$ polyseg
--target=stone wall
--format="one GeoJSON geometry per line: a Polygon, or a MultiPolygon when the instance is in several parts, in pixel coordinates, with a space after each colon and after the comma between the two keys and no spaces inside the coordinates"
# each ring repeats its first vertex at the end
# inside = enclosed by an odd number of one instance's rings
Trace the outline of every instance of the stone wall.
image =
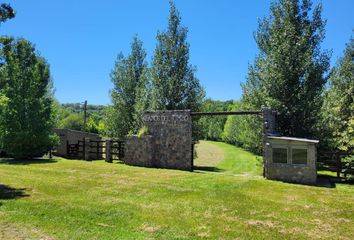
{"type": "Polygon", "coordinates": [[[124,160],[127,164],[151,167],[186,170],[192,170],[193,166],[192,157],[192,122],[190,112],[189,110],[173,110],[171,111],[163,111],[145,112],[143,118],[144,125],[148,128],[150,136],[142,137],[140,139],[134,136],[128,138],[125,147],[125,155],[124,160]],[[147,150],[148,146],[150,146],[151,150],[147,150]],[[133,154],[134,150],[138,153],[133,154]],[[144,150],[141,148],[147,148],[144,150]],[[147,151],[144,154],[143,151],[147,151]]]}
{"type": "Polygon", "coordinates": [[[79,140],[83,140],[84,138],[88,138],[91,140],[101,140],[100,136],[97,134],[68,129],[61,129],[57,128],[53,130],[60,138],[60,142],[59,147],[58,145],[55,155],[63,157],[67,157],[67,142],[68,140],[69,144],[73,144],[78,143],[79,140]]]}
{"type": "Polygon", "coordinates": [[[126,148],[125,151],[124,156],[124,160],[125,164],[129,165],[147,167],[154,167],[153,158],[153,153],[154,149],[152,145],[153,143],[153,138],[151,135],[147,135],[139,138],[138,136],[132,136],[128,137],[125,143],[126,148]]]}

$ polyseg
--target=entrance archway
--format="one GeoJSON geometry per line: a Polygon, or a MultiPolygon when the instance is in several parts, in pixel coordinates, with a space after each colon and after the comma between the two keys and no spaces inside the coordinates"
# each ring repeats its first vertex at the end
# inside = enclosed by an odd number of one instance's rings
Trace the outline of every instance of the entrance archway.
{"type": "MultiPolygon", "coordinates": [[[[236,116],[253,115],[257,116],[262,117],[263,127],[262,137],[263,149],[265,148],[266,141],[266,137],[275,133],[275,114],[276,112],[270,109],[266,108],[263,108],[265,109],[254,111],[228,111],[206,112],[191,112],[190,114],[193,121],[193,117],[212,116],[236,116]]],[[[194,144],[192,144],[192,154],[191,159],[192,163],[192,167],[194,167],[194,144]]],[[[265,159],[265,151],[263,151],[263,159],[265,159]]],[[[265,175],[264,170],[264,160],[263,163],[263,175],[265,175]]]]}

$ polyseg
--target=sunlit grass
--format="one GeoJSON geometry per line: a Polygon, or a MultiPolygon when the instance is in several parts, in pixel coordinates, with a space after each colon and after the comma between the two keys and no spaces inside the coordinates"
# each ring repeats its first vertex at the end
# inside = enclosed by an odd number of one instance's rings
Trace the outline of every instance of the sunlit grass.
{"type": "Polygon", "coordinates": [[[240,148],[225,143],[219,142],[201,141],[196,147],[197,151],[197,158],[195,161],[196,168],[202,167],[202,170],[206,169],[229,174],[238,174],[258,176],[262,175],[262,156],[257,156],[240,148]],[[214,167],[209,169],[206,167],[214,167]]]}
{"type": "Polygon", "coordinates": [[[351,239],[354,234],[354,187],[350,185],[339,185],[335,188],[323,188],[290,184],[266,180],[261,177],[261,167],[255,156],[233,146],[221,143],[202,142],[198,149],[198,156],[203,156],[203,151],[211,145],[224,157],[214,162],[210,159],[209,166],[216,165],[218,172],[201,171],[191,172],[133,167],[120,164],[109,164],[102,161],[90,162],[60,159],[55,162],[24,164],[0,164],[0,183],[15,189],[23,189],[30,196],[7,200],[0,199],[0,239],[8,239],[17,235],[18,239],[66,239],[310,239],[351,239]]]}

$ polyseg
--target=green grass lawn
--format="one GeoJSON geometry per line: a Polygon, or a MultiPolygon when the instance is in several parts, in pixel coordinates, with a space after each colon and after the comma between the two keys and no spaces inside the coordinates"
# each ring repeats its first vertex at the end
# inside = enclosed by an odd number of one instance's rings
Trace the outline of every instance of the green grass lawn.
{"type": "Polygon", "coordinates": [[[256,156],[240,148],[225,143],[219,142],[202,141],[196,146],[197,154],[197,158],[195,161],[196,169],[206,170],[205,169],[217,172],[221,172],[229,174],[238,174],[258,176],[262,175],[262,159],[260,156],[256,156]]]}
{"type": "Polygon", "coordinates": [[[337,184],[336,188],[324,188],[291,184],[266,180],[261,177],[261,164],[257,157],[245,151],[223,143],[203,142],[197,147],[198,157],[196,163],[201,169],[192,172],[134,167],[116,163],[110,164],[100,161],[90,162],[58,159],[54,161],[12,162],[0,160],[0,239],[226,239],[352,239],[354,235],[354,185],[337,184]]]}

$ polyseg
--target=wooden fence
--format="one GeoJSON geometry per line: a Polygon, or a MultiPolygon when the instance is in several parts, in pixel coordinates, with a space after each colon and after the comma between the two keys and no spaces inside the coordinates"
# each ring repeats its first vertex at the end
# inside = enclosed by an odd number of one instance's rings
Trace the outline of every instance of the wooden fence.
{"type": "Polygon", "coordinates": [[[335,151],[329,152],[319,151],[317,154],[318,170],[325,170],[329,171],[336,172],[337,176],[337,177],[341,177],[342,173],[346,179],[348,174],[354,175],[354,152],[347,152],[335,151]]]}
{"type": "Polygon", "coordinates": [[[71,159],[97,160],[104,159],[108,162],[112,162],[114,160],[123,160],[124,156],[124,141],[118,140],[92,140],[85,138],[82,140],[78,140],[78,142],[73,144],[67,143],[67,157],[71,159]]]}

